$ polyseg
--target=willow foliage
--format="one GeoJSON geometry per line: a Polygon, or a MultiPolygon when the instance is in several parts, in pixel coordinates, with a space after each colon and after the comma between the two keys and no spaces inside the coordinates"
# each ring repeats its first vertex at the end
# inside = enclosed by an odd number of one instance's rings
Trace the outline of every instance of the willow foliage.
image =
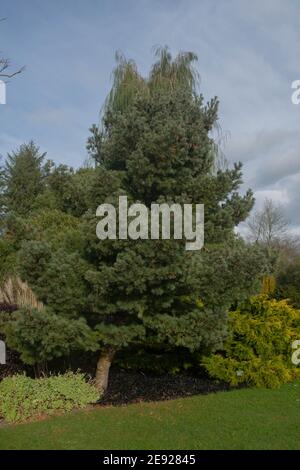
{"type": "Polygon", "coordinates": [[[120,52],[116,52],[116,60],[117,64],[112,74],[113,78],[113,84],[104,105],[103,112],[104,121],[108,113],[122,112],[134,101],[137,96],[150,94],[159,89],[171,90],[175,90],[180,87],[195,94],[199,80],[199,75],[193,64],[197,59],[197,55],[191,52],[181,52],[173,59],[169,49],[165,46],[155,48],[155,56],[158,60],[153,64],[148,77],[142,77],[137,68],[136,63],[132,60],[127,58],[120,52]]]}

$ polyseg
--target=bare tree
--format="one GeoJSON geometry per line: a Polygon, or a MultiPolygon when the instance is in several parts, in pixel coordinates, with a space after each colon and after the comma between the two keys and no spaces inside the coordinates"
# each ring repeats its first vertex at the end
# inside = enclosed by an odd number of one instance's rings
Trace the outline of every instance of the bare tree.
{"type": "Polygon", "coordinates": [[[274,201],[270,199],[265,199],[263,207],[260,211],[256,211],[247,223],[249,234],[249,238],[251,242],[260,243],[267,247],[273,247],[281,244],[285,244],[290,237],[288,233],[289,223],[284,214],[284,212],[281,206],[274,203],[274,201]]]}
{"type": "MultiPolygon", "coordinates": [[[[9,79],[19,74],[23,71],[25,67],[22,67],[14,71],[9,71],[11,64],[9,59],[2,57],[0,57],[0,79],[3,78],[9,79]]],[[[5,20],[7,18],[0,18],[0,22],[5,20]]]]}
{"type": "Polygon", "coordinates": [[[25,67],[21,67],[21,68],[13,72],[9,73],[8,68],[9,70],[10,64],[10,63],[9,59],[6,59],[2,57],[0,57],[0,78],[4,78],[9,79],[19,74],[23,71],[25,67]]]}

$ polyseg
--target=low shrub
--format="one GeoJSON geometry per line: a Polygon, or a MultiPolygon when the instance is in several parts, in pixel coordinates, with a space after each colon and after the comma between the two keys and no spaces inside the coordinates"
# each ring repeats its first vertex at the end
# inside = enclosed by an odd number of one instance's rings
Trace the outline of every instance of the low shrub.
{"type": "Polygon", "coordinates": [[[265,296],[261,295],[251,298],[240,306],[237,310],[229,314],[229,336],[224,346],[224,350],[202,360],[202,364],[212,377],[229,383],[234,386],[245,383],[259,387],[275,388],[300,376],[300,368],[295,366],[291,361],[292,353],[292,344],[294,340],[300,339],[300,311],[290,306],[286,300],[270,300],[265,296]]]}
{"type": "Polygon", "coordinates": [[[73,351],[79,351],[92,350],[98,346],[91,330],[83,318],[75,319],[63,317],[55,314],[47,307],[42,310],[34,309],[30,307],[24,307],[19,310],[10,314],[5,320],[0,315],[0,332],[5,335],[7,344],[11,349],[18,352],[22,361],[26,364],[31,365],[44,365],[46,362],[59,357],[67,356],[73,351]]]}
{"type": "Polygon", "coordinates": [[[96,401],[99,397],[99,393],[91,383],[86,382],[83,374],[69,372],[63,375],[53,376],[37,379],[33,379],[23,375],[17,375],[3,379],[0,384],[0,414],[9,422],[20,422],[32,418],[36,418],[43,415],[50,415],[56,412],[65,412],[70,411],[75,408],[83,408],[88,404],[96,401]]]}

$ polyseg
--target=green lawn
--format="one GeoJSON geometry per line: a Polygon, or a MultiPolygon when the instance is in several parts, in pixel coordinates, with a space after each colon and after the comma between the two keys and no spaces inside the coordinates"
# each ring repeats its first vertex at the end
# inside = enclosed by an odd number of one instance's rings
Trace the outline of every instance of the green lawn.
{"type": "Polygon", "coordinates": [[[49,419],[44,421],[0,428],[0,449],[143,449],[147,450],[164,449],[300,449],[300,382],[283,386],[280,390],[248,389],[238,390],[157,403],[136,404],[125,407],[110,407],[78,412],[49,419]]]}

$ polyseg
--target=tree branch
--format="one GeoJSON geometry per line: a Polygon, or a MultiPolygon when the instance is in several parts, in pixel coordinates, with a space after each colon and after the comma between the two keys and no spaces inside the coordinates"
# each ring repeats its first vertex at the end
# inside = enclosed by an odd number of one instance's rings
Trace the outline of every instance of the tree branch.
{"type": "MultiPolygon", "coordinates": [[[[24,66],[14,72],[11,73],[5,72],[10,66],[10,60],[2,57],[0,57],[0,78],[5,78],[9,79],[21,73],[25,70],[25,67],[24,66]]],[[[0,22],[6,20],[6,18],[0,18],[0,22]]]]}
{"type": "Polygon", "coordinates": [[[22,67],[18,70],[10,74],[5,74],[0,71],[0,77],[7,78],[11,78],[21,73],[25,70],[25,66],[22,67]]]}

